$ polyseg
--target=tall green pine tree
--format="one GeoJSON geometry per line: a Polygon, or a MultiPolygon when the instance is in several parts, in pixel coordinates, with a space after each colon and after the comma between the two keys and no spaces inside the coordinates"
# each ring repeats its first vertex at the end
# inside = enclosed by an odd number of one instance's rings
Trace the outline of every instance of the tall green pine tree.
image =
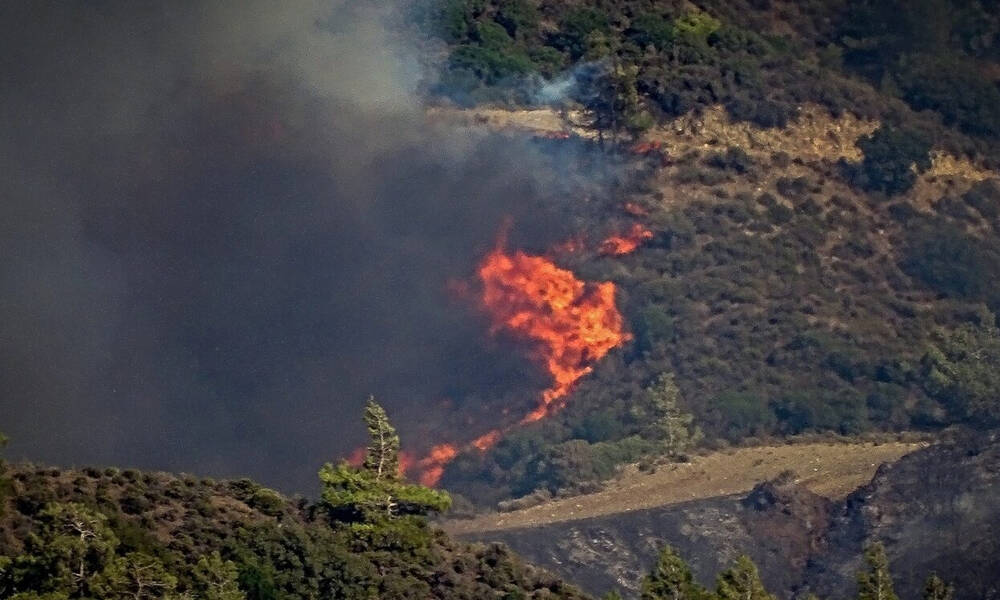
{"type": "Polygon", "coordinates": [[[768,593],[764,587],[759,575],[757,567],[747,555],[741,555],[733,566],[718,575],[716,595],[719,600],[775,600],[775,597],[768,593]]]}
{"type": "Polygon", "coordinates": [[[952,585],[946,583],[940,578],[936,574],[932,574],[926,581],[922,597],[923,600],[953,600],[954,593],[954,589],[952,585]]]}
{"type": "Polygon", "coordinates": [[[693,416],[683,411],[678,405],[679,391],[672,373],[663,373],[646,389],[646,393],[649,410],[647,430],[648,436],[661,441],[665,453],[674,456],[681,455],[700,439],[702,435],[700,429],[693,425],[693,416]]]}
{"type": "Polygon", "coordinates": [[[399,475],[399,461],[400,441],[395,429],[391,424],[385,411],[375,400],[371,395],[366,404],[363,418],[368,431],[369,441],[364,462],[364,468],[378,481],[398,479],[399,475]]]}
{"type": "Polygon", "coordinates": [[[642,581],[641,600],[707,600],[709,596],[708,592],[694,580],[693,575],[689,567],[673,548],[668,545],[661,550],[657,563],[652,570],[642,581]]]}
{"type": "Polygon", "coordinates": [[[334,517],[340,520],[366,523],[393,518],[403,515],[426,515],[433,512],[442,512],[450,508],[451,500],[447,493],[404,482],[399,473],[399,439],[384,410],[373,398],[369,398],[365,409],[364,418],[370,438],[365,459],[361,468],[356,468],[343,461],[335,466],[330,463],[325,464],[319,472],[322,488],[322,498],[334,517]]]}
{"type": "Polygon", "coordinates": [[[894,591],[887,558],[884,546],[881,542],[875,542],[866,548],[864,558],[867,569],[858,573],[858,600],[899,600],[894,591]]]}

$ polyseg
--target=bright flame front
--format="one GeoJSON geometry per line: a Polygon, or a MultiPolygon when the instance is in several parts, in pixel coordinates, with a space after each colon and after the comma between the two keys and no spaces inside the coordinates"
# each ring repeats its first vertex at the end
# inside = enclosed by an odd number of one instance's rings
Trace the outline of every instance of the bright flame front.
{"type": "Polygon", "coordinates": [[[483,287],[482,306],[491,318],[493,332],[505,330],[534,343],[536,355],[553,379],[553,385],[544,391],[538,407],[524,418],[522,422],[537,421],[564,406],[563,398],[581,377],[591,371],[592,365],[615,347],[631,338],[624,328],[624,321],[615,304],[615,287],[613,283],[586,284],[568,270],[560,268],[546,257],[529,255],[520,251],[508,255],[501,249],[495,249],[481,263],[478,274],[483,287]]]}

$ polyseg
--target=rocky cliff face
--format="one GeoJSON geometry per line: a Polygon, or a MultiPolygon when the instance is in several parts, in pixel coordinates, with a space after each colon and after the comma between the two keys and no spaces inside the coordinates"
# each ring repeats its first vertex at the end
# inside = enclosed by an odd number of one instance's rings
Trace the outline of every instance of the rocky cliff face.
{"type": "Polygon", "coordinates": [[[864,544],[876,539],[885,542],[900,598],[917,598],[927,574],[935,571],[941,576],[956,583],[958,598],[995,598],[1000,596],[1000,498],[1000,433],[969,437],[957,442],[933,446],[881,467],[870,484],[851,494],[837,510],[826,536],[825,550],[813,557],[805,578],[811,589],[830,597],[844,596],[840,591],[853,580],[853,575],[860,565],[860,552],[864,544]]]}
{"type": "Polygon", "coordinates": [[[608,516],[466,537],[503,541],[523,555],[598,594],[617,587],[636,594],[639,580],[652,564],[660,546],[668,542],[687,558],[700,581],[711,586],[714,575],[742,552],[749,554],[758,564],[767,587],[786,598],[812,591],[827,599],[851,596],[864,545],[879,539],[886,545],[901,598],[916,598],[929,572],[956,583],[958,599],[997,597],[1000,592],[1000,509],[995,500],[1000,494],[1000,438],[995,433],[930,447],[879,469],[872,481],[838,504],[805,490],[787,478],[761,484],[745,497],[728,496],[608,516]]]}
{"type": "Polygon", "coordinates": [[[819,548],[831,517],[832,502],[789,482],[776,481],[759,485],[747,497],[731,496],[697,501],[603,517],[558,523],[532,528],[492,532],[481,538],[503,541],[527,558],[569,578],[589,591],[601,594],[616,587],[637,594],[640,579],[650,567],[663,544],[672,544],[691,565],[697,577],[706,585],[712,584],[714,575],[743,553],[748,553],[760,567],[766,582],[774,590],[791,590],[799,585],[812,553],[819,548]]]}

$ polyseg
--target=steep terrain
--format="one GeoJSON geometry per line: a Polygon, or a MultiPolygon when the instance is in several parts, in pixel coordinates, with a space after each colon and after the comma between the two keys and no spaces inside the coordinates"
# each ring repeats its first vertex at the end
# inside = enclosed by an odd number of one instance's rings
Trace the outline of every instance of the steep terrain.
{"type": "Polygon", "coordinates": [[[551,501],[521,510],[483,515],[476,518],[446,521],[443,526],[449,533],[479,535],[490,531],[539,526],[560,522],[615,514],[747,492],[758,484],[787,472],[794,472],[796,482],[812,492],[831,499],[840,499],[871,479],[876,467],[925,446],[921,443],[889,442],[885,443],[802,443],[734,449],[691,458],[690,462],[659,465],[654,472],[643,472],[633,466],[600,491],[551,501]]]}
{"type": "MultiPolygon", "coordinates": [[[[933,380],[939,353],[970,329],[979,331],[973,344],[993,344],[992,314],[983,309],[994,305],[993,271],[1000,268],[997,235],[1000,194],[995,172],[965,157],[938,150],[929,155],[929,165],[905,194],[893,196],[867,193],[844,178],[842,165],[864,160],[856,141],[880,129],[880,123],[846,114],[836,118],[809,104],[783,129],[732,121],[721,108],[707,109],[695,128],[686,115],[648,132],[647,140],[658,141],[663,162],[655,157],[644,173],[630,174],[608,198],[580,198],[584,236],[596,240],[639,222],[653,235],[629,256],[602,256],[586,250],[557,258],[590,280],[615,282],[635,340],[611,354],[571,394],[564,413],[515,433],[484,456],[463,456],[445,473],[444,484],[481,504],[546,488],[552,492],[587,478],[588,461],[599,462],[600,443],[617,443],[643,430],[644,389],[660,372],[675,372],[682,401],[711,442],[829,430],[848,435],[869,430],[936,429],[953,422],[981,419],[933,380]],[[576,439],[590,443],[591,458],[581,455],[576,439]]],[[[567,127],[553,111],[436,110],[430,116],[474,127],[522,130],[546,138],[569,134],[570,139],[541,139],[542,147],[569,148],[586,143],[588,133],[567,127]]]]}
{"type": "Polygon", "coordinates": [[[740,553],[748,553],[759,566],[767,587],[785,598],[809,590],[825,598],[845,598],[854,594],[854,575],[861,565],[859,556],[866,543],[884,541],[901,598],[918,597],[923,580],[933,571],[956,584],[958,598],[984,598],[997,593],[998,551],[996,543],[1000,514],[992,500],[1000,490],[1000,437],[980,434],[964,441],[938,444],[912,453],[881,467],[871,482],[839,501],[816,494],[787,476],[756,486],[750,493],[722,496],[591,518],[464,535],[468,539],[500,540],[531,559],[597,593],[619,587],[636,594],[637,575],[648,570],[662,544],[670,544],[688,559],[699,580],[710,585],[716,572],[740,553]]]}
{"type": "Polygon", "coordinates": [[[547,249],[551,259],[588,281],[613,283],[632,338],[609,352],[566,396],[564,411],[510,432],[493,447],[460,453],[445,469],[441,483],[481,507],[514,498],[579,490],[614,473],[615,467],[657,453],[649,386],[671,372],[680,390],[679,405],[693,416],[706,447],[820,431],[851,435],[869,431],[939,431],[955,423],[989,427],[1000,424],[1000,411],[988,396],[1000,363],[1000,337],[994,323],[1000,295],[1000,184],[998,179],[1000,18],[993,3],[974,0],[789,2],[747,0],[566,2],[562,0],[441,0],[432,2],[420,24],[442,41],[441,78],[432,86],[430,119],[535,137],[537,147],[554,156],[594,147],[611,164],[608,187],[575,193],[566,219],[578,232],[563,245],[547,249]],[[599,242],[631,231],[644,233],[632,252],[602,253],[599,242]]]}

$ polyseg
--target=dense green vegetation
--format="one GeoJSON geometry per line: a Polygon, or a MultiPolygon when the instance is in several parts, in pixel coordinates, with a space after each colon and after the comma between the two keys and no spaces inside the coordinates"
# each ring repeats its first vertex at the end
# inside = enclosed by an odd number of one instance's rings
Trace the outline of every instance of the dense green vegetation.
{"type": "Polygon", "coordinates": [[[420,26],[445,40],[451,49],[436,92],[460,103],[501,102],[520,104],[571,100],[585,104],[602,93],[600,79],[588,76],[594,72],[632,72],[631,83],[622,91],[637,93],[636,102],[622,114],[622,123],[641,115],[664,118],[685,114],[711,104],[724,104],[732,117],[767,127],[782,126],[795,117],[802,102],[815,102],[836,113],[851,111],[865,116],[912,120],[900,103],[939,114],[941,122],[977,139],[991,140],[1000,135],[1000,96],[992,66],[1000,57],[1000,19],[992,2],[985,0],[923,0],[917,2],[862,0],[787,3],[776,0],[704,0],[697,2],[630,0],[604,0],[583,5],[559,0],[431,0],[417,16],[420,26]]]}
{"type": "Polygon", "coordinates": [[[580,592],[547,574],[522,563],[502,546],[457,544],[427,523],[426,515],[447,508],[447,494],[404,483],[396,471],[398,444],[383,410],[371,401],[365,413],[372,439],[362,468],[326,465],[321,472],[322,500],[316,503],[284,496],[248,480],[222,481],[109,468],[75,471],[2,464],[3,494],[0,522],[0,597],[20,600],[133,599],[267,600],[301,598],[425,599],[430,598],[584,598],[580,592]]]}

